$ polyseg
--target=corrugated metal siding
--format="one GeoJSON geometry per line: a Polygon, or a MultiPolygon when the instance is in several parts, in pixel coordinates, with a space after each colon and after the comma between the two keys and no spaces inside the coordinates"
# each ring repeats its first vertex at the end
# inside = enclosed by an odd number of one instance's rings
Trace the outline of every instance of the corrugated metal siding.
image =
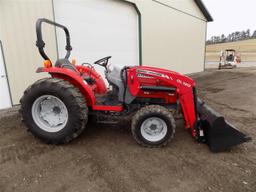
{"type": "MultiPolygon", "coordinates": [[[[151,0],[125,0],[135,3],[141,12],[142,26],[142,55],[143,65],[155,66],[174,70],[183,73],[190,73],[203,71],[204,67],[206,26],[207,24],[204,17],[201,12],[192,0],[158,0],[159,2],[151,0]]],[[[4,50],[6,57],[7,68],[10,84],[12,97],[14,104],[18,104],[20,98],[25,88],[41,76],[35,73],[36,67],[41,66],[42,60],[35,46],[36,37],[35,30],[35,23],[37,18],[41,17],[45,17],[49,19],[53,19],[53,15],[52,0],[0,0],[0,38],[3,43],[4,50]]],[[[45,25],[45,39],[49,55],[55,60],[57,55],[56,50],[56,42],[54,29],[45,25]]]]}
{"type": "MultiPolygon", "coordinates": [[[[52,0],[0,0],[0,39],[2,40],[5,56],[12,98],[14,104],[18,104],[21,96],[26,87],[41,77],[40,75],[35,73],[35,71],[38,66],[42,66],[42,59],[39,54],[35,45],[36,40],[35,23],[38,18],[43,17],[53,19],[52,0]]],[[[44,36],[46,44],[46,49],[50,56],[55,60],[56,58],[56,41],[54,28],[45,25],[44,36]]]]}
{"type": "Polygon", "coordinates": [[[162,3],[176,9],[181,11],[190,15],[201,19],[206,21],[206,19],[205,17],[198,7],[194,1],[195,0],[151,0],[157,2],[162,3]]]}
{"type": "Polygon", "coordinates": [[[155,66],[170,69],[182,73],[190,73],[199,72],[204,70],[205,51],[206,29],[207,24],[206,20],[196,5],[193,0],[175,0],[171,1],[167,0],[157,0],[162,3],[151,0],[146,1],[136,0],[129,0],[129,1],[137,4],[142,16],[142,47],[143,65],[155,66]],[[175,9],[182,10],[190,14],[186,14],[175,9]]]}

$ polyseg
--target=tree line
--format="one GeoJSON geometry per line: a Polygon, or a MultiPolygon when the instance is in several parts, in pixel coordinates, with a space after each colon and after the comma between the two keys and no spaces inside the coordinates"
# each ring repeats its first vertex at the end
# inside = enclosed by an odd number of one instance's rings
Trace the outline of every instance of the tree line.
{"type": "Polygon", "coordinates": [[[256,29],[251,35],[250,29],[243,31],[237,31],[232,33],[227,36],[226,37],[223,33],[221,36],[213,36],[208,40],[207,40],[206,44],[211,45],[209,44],[214,44],[230,42],[245,40],[250,39],[256,39],[256,29]]]}

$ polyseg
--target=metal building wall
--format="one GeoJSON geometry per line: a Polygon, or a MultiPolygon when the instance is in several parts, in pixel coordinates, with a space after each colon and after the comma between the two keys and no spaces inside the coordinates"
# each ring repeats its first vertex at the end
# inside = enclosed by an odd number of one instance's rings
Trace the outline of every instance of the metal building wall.
{"type": "MultiPolygon", "coordinates": [[[[191,73],[203,71],[204,67],[206,28],[207,22],[203,15],[193,0],[125,0],[136,4],[141,13],[142,45],[142,65],[155,66],[174,70],[183,73],[191,73]]],[[[42,66],[42,60],[35,46],[36,37],[35,30],[35,23],[37,18],[43,17],[53,20],[53,13],[52,0],[0,0],[0,38],[3,43],[3,47],[6,59],[7,69],[13,103],[18,104],[21,96],[25,88],[41,76],[35,73],[37,66],[42,66]]],[[[56,49],[56,39],[54,29],[45,25],[45,33],[46,49],[51,57],[55,60],[57,56],[56,49]]]]}
{"type": "MultiPolygon", "coordinates": [[[[32,83],[40,77],[40,75],[35,73],[35,71],[38,66],[42,66],[42,60],[36,48],[35,44],[36,40],[35,25],[37,18],[43,17],[53,19],[53,15],[52,0],[0,0],[0,38],[2,42],[5,56],[7,72],[13,104],[18,104],[21,96],[26,87],[32,83]]],[[[56,58],[56,48],[55,29],[45,25],[45,38],[47,50],[52,58],[56,58]]]]}
{"type": "Polygon", "coordinates": [[[141,13],[142,37],[142,53],[143,65],[155,66],[170,69],[185,74],[204,71],[205,49],[206,31],[207,21],[193,0],[127,0],[136,4],[141,13]]]}

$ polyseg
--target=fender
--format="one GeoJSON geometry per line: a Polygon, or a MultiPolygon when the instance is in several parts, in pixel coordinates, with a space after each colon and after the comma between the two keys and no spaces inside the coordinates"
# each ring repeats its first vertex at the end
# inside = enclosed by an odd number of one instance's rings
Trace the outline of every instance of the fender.
{"type": "Polygon", "coordinates": [[[59,78],[63,79],[68,81],[76,87],[78,87],[86,99],[88,106],[94,106],[96,102],[96,100],[93,91],[91,87],[85,83],[84,84],[83,78],[76,73],[68,69],[62,68],[53,67],[49,68],[39,67],[36,72],[38,73],[45,72],[49,73],[52,77],[59,78]]]}

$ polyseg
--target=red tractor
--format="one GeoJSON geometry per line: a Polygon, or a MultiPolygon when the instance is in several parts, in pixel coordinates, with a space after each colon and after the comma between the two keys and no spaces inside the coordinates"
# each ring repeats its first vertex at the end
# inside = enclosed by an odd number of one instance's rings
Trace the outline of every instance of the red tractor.
{"type": "Polygon", "coordinates": [[[21,100],[21,112],[24,122],[31,133],[43,141],[50,144],[60,144],[67,143],[79,136],[85,128],[88,120],[89,115],[96,115],[97,119],[105,117],[111,121],[113,118],[132,117],[131,130],[133,136],[137,143],[147,147],[159,147],[167,145],[174,136],[176,128],[174,114],[179,113],[183,115],[185,122],[185,127],[197,141],[207,143],[213,152],[217,152],[226,150],[235,145],[248,141],[250,138],[237,130],[209,107],[200,101],[197,97],[195,83],[191,78],[170,70],[144,66],[129,66],[121,68],[117,66],[111,66],[108,62],[111,57],[107,57],[99,60],[93,64],[105,67],[105,76],[110,85],[108,89],[100,74],[96,72],[92,64],[88,64],[76,65],[68,60],[72,48],[70,42],[70,37],[68,29],[64,26],[45,19],[39,19],[36,24],[37,40],[37,46],[41,55],[44,59],[44,67],[38,68],[37,73],[45,72],[49,73],[52,77],[39,80],[27,88],[21,100]],[[64,59],[59,59],[53,64],[44,51],[45,44],[42,38],[42,24],[44,22],[61,28],[65,31],[66,37],[66,47],[67,53],[64,59]]]}

